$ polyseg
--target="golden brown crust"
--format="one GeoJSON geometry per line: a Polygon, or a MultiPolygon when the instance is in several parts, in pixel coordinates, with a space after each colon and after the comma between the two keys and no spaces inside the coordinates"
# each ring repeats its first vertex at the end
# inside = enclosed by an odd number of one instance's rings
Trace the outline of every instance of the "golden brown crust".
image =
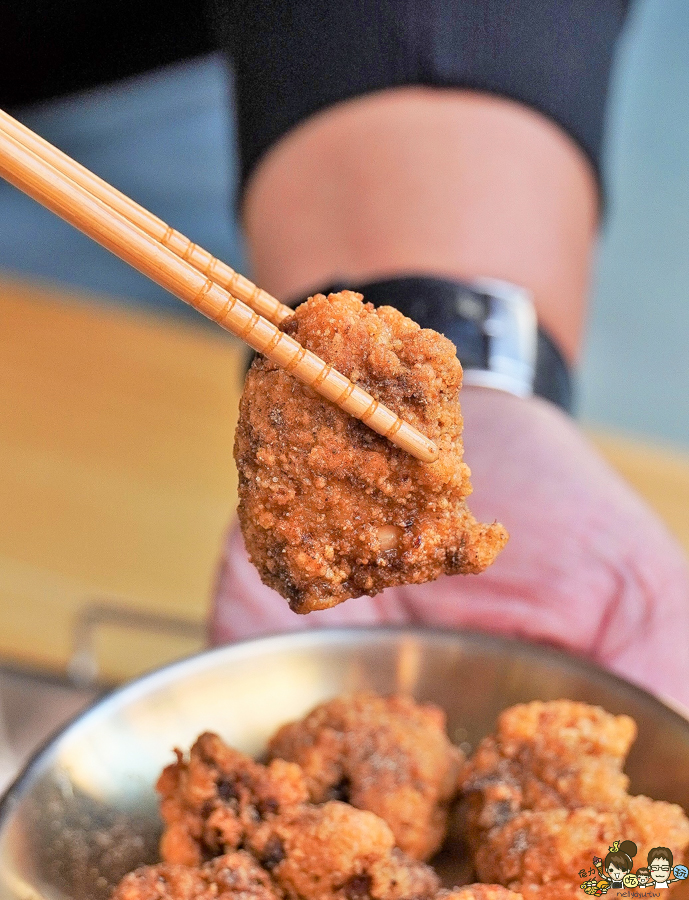
{"type": "Polygon", "coordinates": [[[578,890],[581,882],[578,871],[590,869],[593,858],[622,837],[637,844],[636,859],[645,861],[649,850],[659,844],[670,848],[677,859],[682,859],[689,842],[689,823],[678,806],[642,797],[631,797],[615,811],[602,811],[586,807],[573,810],[557,809],[524,811],[502,827],[494,829],[483,838],[475,857],[477,873],[481,879],[499,881],[527,895],[529,887],[559,884],[561,892],[567,884],[573,892],[578,890]]]}
{"type": "MultiPolygon", "coordinates": [[[[396,840],[387,824],[375,814],[336,801],[317,806],[309,804],[306,783],[298,764],[275,758],[265,767],[226,745],[216,734],[204,733],[195,743],[186,759],[179,750],[177,761],[164,770],[158,783],[165,829],[161,843],[161,855],[167,864],[179,864],[163,871],[165,878],[183,880],[187,890],[196,890],[202,882],[194,881],[192,874],[204,860],[240,847],[249,850],[278,887],[278,895],[308,900],[312,897],[327,900],[431,900],[440,885],[432,869],[404,855],[394,845],[396,840]]],[[[138,884],[154,884],[160,873],[141,872],[138,884]]],[[[430,719],[437,719],[437,711],[430,709],[424,714],[430,719]]]]}
{"type": "Polygon", "coordinates": [[[374,812],[386,822],[392,830],[397,846],[415,859],[428,859],[439,847],[446,833],[448,806],[456,792],[456,781],[463,754],[450,743],[445,731],[445,715],[437,706],[417,704],[412,698],[397,696],[384,698],[372,693],[363,692],[337,698],[317,707],[302,720],[282,726],[269,743],[269,755],[298,763],[302,768],[312,802],[319,803],[332,799],[343,800],[358,808],[374,812]]]}
{"type": "Polygon", "coordinates": [[[279,900],[280,896],[276,891],[268,875],[247,852],[239,852],[221,856],[199,867],[169,864],[142,867],[125,876],[112,894],[111,900],[279,900]]]}
{"type": "Polygon", "coordinates": [[[439,887],[438,877],[431,868],[406,856],[394,846],[394,837],[386,823],[374,814],[337,801],[330,801],[320,806],[305,805],[292,813],[282,815],[258,828],[251,838],[251,847],[258,860],[268,869],[288,900],[413,900],[432,900],[439,887]]]}
{"type": "Polygon", "coordinates": [[[550,900],[580,896],[581,871],[589,871],[594,857],[604,855],[605,848],[624,838],[637,844],[637,859],[645,860],[650,847],[661,845],[671,848],[677,859],[682,859],[689,845],[689,821],[679,806],[626,793],[628,781],[622,772],[625,757],[636,734],[636,725],[628,716],[612,716],[596,706],[566,701],[517,705],[501,715],[496,734],[484,740],[464,768],[461,783],[469,802],[470,836],[477,876],[484,882],[498,882],[522,893],[525,900],[550,900]]]}
{"type": "Polygon", "coordinates": [[[111,900],[575,900],[594,859],[620,839],[636,844],[636,866],[655,845],[669,847],[676,862],[685,860],[689,841],[689,821],[680,806],[629,794],[622,766],[637,729],[627,716],[612,716],[600,708],[570,701],[538,702],[511,707],[500,716],[495,734],[485,739],[462,769],[461,782],[470,806],[469,822],[475,872],[483,883],[442,891],[435,871],[394,844],[406,841],[419,856],[438,841],[438,812],[450,798],[459,759],[445,734],[442,710],[404,697],[383,698],[363,691],[322,704],[302,720],[282,727],[270,742],[271,762],[264,766],[226,745],[215,733],[202,734],[186,757],[177,750],[177,761],[163,770],[158,783],[165,829],[161,845],[164,863],[130,872],[116,888],[111,900]],[[338,792],[369,806],[366,810],[331,798],[338,792]]]}
{"type": "Polygon", "coordinates": [[[516,705],[500,714],[495,735],[485,738],[465,766],[460,779],[462,791],[471,799],[471,824],[474,829],[484,830],[500,824],[520,810],[588,806],[604,810],[614,806],[627,796],[628,777],[621,772],[625,758],[636,735],[636,724],[627,716],[614,716],[597,707],[582,703],[563,700],[516,705]]]}
{"type": "Polygon", "coordinates": [[[215,734],[209,732],[201,735],[191,749],[187,759],[177,750],[177,762],[165,768],[158,781],[157,789],[161,797],[160,808],[165,827],[161,842],[161,855],[164,862],[197,865],[204,860],[243,846],[252,830],[264,821],[299,805],[307,799],[307,791],[300,768],[292,763],[276,759],[268,766],[263,766],[228,746],[215,734]]]}
{"type": "Polygon", "coordinates": [[[318,294],[299,307],[284,329],[438,444],[440,459],[431,465],[417,461],[262,357],[256,358],[246,380],[235,441],[235,457],[239,474],[239,517],[247,549],[264,582],[281,593],[299,614],[333,606],[349,598],[374,594],[391,585],[430,581],[443,574],[478,573],[491,563],[508,538],[500,524],[482,525],[473,518],[464,501],[471,491],[468,468],[462,461],[462,420],[458,397],[463,374],[452,344],[438,333],[421,328],[394,309],[363,304],[360,296],[347,291],[327,297],[318,294]]]}

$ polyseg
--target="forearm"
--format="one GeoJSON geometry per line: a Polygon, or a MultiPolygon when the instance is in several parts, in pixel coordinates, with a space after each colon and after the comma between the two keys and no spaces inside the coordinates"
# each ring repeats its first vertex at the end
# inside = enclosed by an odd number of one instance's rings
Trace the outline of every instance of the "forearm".
{"type": "MultiPolygon", "coordinates": [[[[291,0],[290,4],[236,5],[232,47],[237,64],[244,218],[256,281],[282,299],[297,299],[334,281],[353,284],[405,275],[503,279],[532,290],[540,323],[572,364],[579,353],[589,273],[599,211],[597,171],[607,70],[625,5],[617,0],[550,0],[409,2],[400,17],[394,0],[363,0],[357,7],[320,0],[291,0]]],[[[219,641],[275,630],[370,622],[424,622],[441,626],[480,628],[552,643],[586,655],[649,688],[688,703],[689,571],[682,553],[660,523],[593,450],[572,421],[550,402],[469,386],[462,390],[466,459],[473,472],[472,512],[484,521],[501,520],[513,536],[495,563],[484,574],[398,587],[298,619],[277,594],[260,583],[237,530],[230,534],[216,592],[212,639],[219,641]]]]}
{"type": "Polygon", "coordinates": [[[355,4],[318,0],[290,0],[285,4],[216,0],[227,22],[222,36],[235,67],[243,213],[257,280],[284,299],[294,300],[335,280],[345,283],[408,275],[434,275],[459,279],[491,275],[532,289],[542,327],[556,340],[569,362],[575,361],[580,344],[591,249],[598,211],[603,114],[614,47],[625,16],[626,0],[409,0],[360,0],[355,4]]]}
{"type": "Polygon", "coordinates": [[[262,159],[249,182],[243,208],[249,246],[257,282],[281,298],[299,297],[334,280],[355,282],[400,274],[433,274],[464,279],[481,276],[498,277],[527,287],[533,292],[540,323],[550,333],[571,363],[579,351],[598,206],[597,189],[592,167],[575,142],[544,116],[511,101],[466,91],[411,87],[371,94],[331,107],[306,121],[279,140],[262,159]]]}

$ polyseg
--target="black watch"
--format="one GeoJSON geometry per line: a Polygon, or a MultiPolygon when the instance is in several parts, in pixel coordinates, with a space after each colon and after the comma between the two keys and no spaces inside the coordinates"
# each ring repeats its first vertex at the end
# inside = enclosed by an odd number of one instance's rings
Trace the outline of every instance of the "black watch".
{"type": "MultiPolygon", "coordinates": [[[[347,289],[360,293],[376,306],[391,305],[426,329],[431,328],[445,335],[455,344],[464,372],[464,384],[495,388],[523,397],[535,394],[556,404],[571,414],[572,409],[572,385],[569,370],[559,349],[553,341],[538,325],[531,295],[526,289],[501,280],[484,278],[468,282],[424,276],[413,276],[376,281],[364,284],[336,283],[312,293],[335,293],[347,289]]],[[[301,300],[289,304],[297,306],[301,300]]]]}

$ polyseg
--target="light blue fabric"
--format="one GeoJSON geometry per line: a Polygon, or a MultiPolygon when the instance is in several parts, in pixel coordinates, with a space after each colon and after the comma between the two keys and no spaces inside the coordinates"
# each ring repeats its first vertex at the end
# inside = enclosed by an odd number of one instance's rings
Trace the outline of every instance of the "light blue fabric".
{"type": "Polygon", "coordinates": [[[633,4],[629,27],[617,60],[611,100],[609,138],[604,162],[609,188],[609,212],[600,244],[587,344],[580,380],[580,414],[585,421],[653,437],[689,448],[689,3],[685,0],[645,0],[633,4]]]}
{"type": "MultiPolygon", "coordinates": [[[[246,270],[239,231],[232,208],[236,182],[236,166],[230,77],[220,56],[209,56],[108,87],[17,112],[17,118],[215,255],[242,271],[246,270]]],[[[0,268],[107,294],[126,302],[135,302],[174,314],[203,318],[52,214],[0,179],[0,268]]]]}

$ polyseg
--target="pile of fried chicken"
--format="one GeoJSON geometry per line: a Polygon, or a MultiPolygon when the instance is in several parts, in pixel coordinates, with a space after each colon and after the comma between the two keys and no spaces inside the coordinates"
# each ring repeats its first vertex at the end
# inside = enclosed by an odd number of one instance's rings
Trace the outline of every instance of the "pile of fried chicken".
{"type": "Polygon", "coordinates": [[[404,697],[358,693],[331,700],[310,712],[303,720],[285,725],[270,739],[265,763],[260,763],[226,745],[217,734],[205,733],[161,773],[157,786],[164,829],[161,844],[162,864],[143,867],[123,877],[111,900],[521,900],[552,900],[578,896],[581,869],[606,845],[623,836],[637,843],[642,856],[654,845],[668,846],[679,861],[689,846],[689,821],[679,806],[629,794],[622,766],[637,729],[632,718],[571,701],[535,702],[510,708],[500,716],[495,734],[485,738],[468,761],[448,738],[441,709],[404,697]],[[451,804],[462,804],[478,883],[445,891],[429,862],[444,841],[451,804]]]}

